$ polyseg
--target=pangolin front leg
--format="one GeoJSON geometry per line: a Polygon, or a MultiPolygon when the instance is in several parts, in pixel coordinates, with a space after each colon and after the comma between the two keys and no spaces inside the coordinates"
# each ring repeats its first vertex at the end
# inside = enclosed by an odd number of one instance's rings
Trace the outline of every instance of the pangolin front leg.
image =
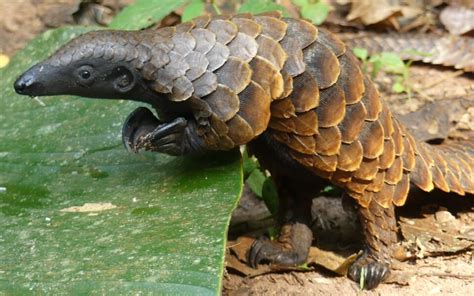
{"type": "Polygon", "coordinates": [[[137,152],[141,150],[153,151],[178,156],[202,151],[205,147],[203,142],[197,134],[195,129],[196,125],[192,120],[187,120],[182,117],[178,117],[169,122],[162,122],[157,119],[149,109],[140,107],[130,114],[125,123],[122,132],[122,139],[127,150],[137,152]]]}

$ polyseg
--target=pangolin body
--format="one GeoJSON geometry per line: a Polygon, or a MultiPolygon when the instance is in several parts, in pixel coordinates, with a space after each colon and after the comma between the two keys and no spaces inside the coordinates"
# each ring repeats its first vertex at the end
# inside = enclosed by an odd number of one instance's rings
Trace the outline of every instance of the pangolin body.
{"type": "Polygon", "coordinates": [[[108,31],[91,32],[72,41],[40,65],[56,69],[80,64],[84,61],[104,60],[108,65],[121,66],[104,74],[108,77],[118,73],[114,86],[121,94],[103,91],[103,87],[94,90],[101,94],[92,93],[95,87],[83,88],[71,84],[67,90],[27,91],[32,83],[34,68],[19,78],[15,86],[19,93],[38,95],[71,93],[92,97],[117,97],[145,101],[154,106],[160,114],[160,121],[142,109],[130,116],[124,130],[126,144],[133,149],[145,149],[174,154],[183,154],[198,150],[228,150],[246,143],[276,179],[282,204],[287,206],[280,239],[276,242],[258,241],[249,252],[249,262],[253,265],[265,260],[286,264],[296,264],[305,260],[312,238],[306,228],[309,207],[306,196],[322,179],[336,184],[357,202],[367,246],[366,253],[354,263],[349,275],[357,281],[365,267],[366,288],[375,287],[388,273],[391,246],[396,242],[396,227],[393,208],[405,204],[411,182],[427,192],[435,188],[461,194],[474,193],[474,144],[470,142],[433,147],[415,140],[385,105],[370,79],[362,73],[358,61],[351,52],[335,35],[304,20],[282,17],[277,13],[254,15],[246,14],[233,16],[203,17],[172,27],[134,32],[108,31]]]}

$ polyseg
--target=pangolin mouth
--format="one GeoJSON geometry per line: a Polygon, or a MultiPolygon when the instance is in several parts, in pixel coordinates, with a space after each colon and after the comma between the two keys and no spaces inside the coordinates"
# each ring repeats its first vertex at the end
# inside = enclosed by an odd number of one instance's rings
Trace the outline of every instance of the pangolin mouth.
{"type": "Polygon", "coordinates": [[[123,126],[122,131],[122,140],[125,148],[129,151],[137,152],[140,148],[138,144],[144,137],[152,132],[160,125],[164,123],[157,118],[148,108],[144,107],[139,107],[130,114],[127,118],[123,126]]]}

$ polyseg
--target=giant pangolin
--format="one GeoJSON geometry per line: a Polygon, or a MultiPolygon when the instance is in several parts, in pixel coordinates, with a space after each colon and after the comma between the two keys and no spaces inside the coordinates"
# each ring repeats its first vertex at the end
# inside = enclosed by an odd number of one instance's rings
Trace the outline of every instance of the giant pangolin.
{"type": "Polygon", "coordinates": [[[123,129],[123,140],[128,150],[137,151],[143,149],[175,155],[182,155],[209,150],[228,150],[245,143],[263,166],[271,172],[279,190],[281,233],[277,240],[257,239],[248,252],[248,260],[252,266],[265,262],[293,265],[305,262],[313,237],[309,227],[311,200],[328,182],[341,187],[357,206],[365,241],[365,250],[349,269],[349,277],[358,282],[362,277],[368,289],[376,287],[389,273],[393,248],[398,239],[394,208],[405,204],[411,183],[426,191],[436,188],[461,194],[474,193],[474,142],[433,147],[413,138],[383,102],[370,79],[362,73],[359,63],[351,52],[335,35],[304,20],[282,17],[277,12],[257,15],[244,14],[234,16],[202,17],[171,27],[140,31],[100,31],[87,33],[69,42],[46,60],[32,67],[19,77],[14,86],[18,93],[33,96],[69,94],[87,97],[134,100],[148,103],[157,111],[158,119],[145,107],[138,108],[127,119],[123,129]]]}

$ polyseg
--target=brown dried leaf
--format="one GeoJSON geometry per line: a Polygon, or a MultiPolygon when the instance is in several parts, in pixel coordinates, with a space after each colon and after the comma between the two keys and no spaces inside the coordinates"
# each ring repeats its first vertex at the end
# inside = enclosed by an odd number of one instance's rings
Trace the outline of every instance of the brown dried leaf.
{"type": "Polygon", "coordinates": [[[417,257],[434,256],[447,253],[454,253],[465,250],[471,250],[474,246],[474,231],[469,231],[469,227],[453,216],[444,208],[440,207],[436,212],[425,213],[422,218],[410,218],[400,217],[400,227],[402,235],[411,245],[415,251],[417,257]]]}
{"type": "Polygon", "coordinates": [[[474,9],[461,6],[447,6],[440,14],[440,20],[450,33],[456,35],[461,35],[470,31],[474,29],[474,9]]]}

